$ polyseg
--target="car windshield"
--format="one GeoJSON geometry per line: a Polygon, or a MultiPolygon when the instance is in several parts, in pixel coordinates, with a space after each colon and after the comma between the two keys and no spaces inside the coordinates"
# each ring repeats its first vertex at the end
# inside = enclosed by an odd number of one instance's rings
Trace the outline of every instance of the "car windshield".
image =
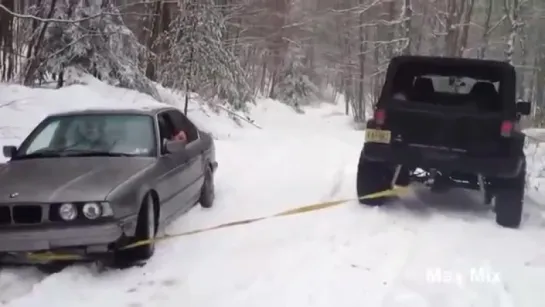
{"type": "Polygon", "coordinates": [[[116,114],[93,114],[91,115],[76,115],[53,117],[40,124],[37,130],[32,133],[22,145],[15,158],[20,158],[36,156],[104,155],[109,156],[153,156],[155,152],[155,134],[152,116],[126,114],[122,115],[116,114]]]}

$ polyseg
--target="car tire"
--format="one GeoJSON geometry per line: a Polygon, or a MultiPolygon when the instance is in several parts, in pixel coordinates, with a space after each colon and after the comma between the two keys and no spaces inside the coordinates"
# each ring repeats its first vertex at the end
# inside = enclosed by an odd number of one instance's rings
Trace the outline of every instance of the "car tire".
{"type": "Polygon", "coordinates": [[[381,206],[388,200],[387,197],[383,197],[368,199],[360,199],[365,196],[390,189],[391,180],[393,175],[389,165],[383,162],[379,162],[369,161],[362,157],[361,157],[358,165],[357,178],[357,183],[356,185],[358,198],[360,203],[370,206],[381,206]]]}
{"type": "Polygon", "coordinates": [[[155,242],[153,241],[156,237],[157,227],[155,208],[159,204],[155,204],[154,200],[151,194],[147,194],[142,202],[138,218],[135,235],[128,244],[145,241],[152,241],[145,244],[133,248],[117,251],[115,257],[115,266],[120,267],[129,267],[139,262],[148,260],[152,257],[155,251],[155,242]]]}
{"type": "Polygon", "coordinates": [[[202,208],[209,208],[213,207],[214,202],[215,198],[215,194],[214,175],[211,167],[207,167],[204,176],[204,181],[199,199],[199,202],[202,208]]]}
{"type": "Polygon", "coordinates": [[[517,177],[508,179],[499,179],[495,189],[495,203],[496,223],[502,227],[511,228],[517,228],[521,225],[524,200],[526,179],[526,164],[524,163],[521,171],[517,177]]]}
{"type": "Polygon", "coordinates": [[[36,268],[41,272],[48,275],[55,274],[60,272],[69,266],[75,263],[71,262],[63,262],[59,261],[57,262],[53,262],[45,264],[40,264],[36,265],[36,268]]]}

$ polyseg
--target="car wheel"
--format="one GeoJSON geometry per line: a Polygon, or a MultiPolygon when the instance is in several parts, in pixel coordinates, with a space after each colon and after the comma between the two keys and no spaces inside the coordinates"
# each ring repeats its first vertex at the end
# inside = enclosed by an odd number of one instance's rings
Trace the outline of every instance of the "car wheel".
{"type": "Polygon", "coordinates": [[[201,191],[199,202],[203,208],[211,208],[213,205],[215,197],[215,193],[214,178],[212,169],[209,167],[207,167],[204,176],[204,182],[201,191]]]}
{"type": "Polygon", "coordinates": [[[498,185],[495,189],[495,203],[496,223],[501,226],[508,228],[518,228],[521,224],[525,191],[526,167],[524,163],[523,169],[517,177],[510,179],[504,179],[498,180],[498,185]]]}
{"type": "Polygon", "coordinates": [[[60,272],[69,266],[75,264],[71,262],[52,262],[50,263],[44,264],[40,264],[36,265],[36,268],[43,273],[50,275],[53,274],[60,272]]]}
{"type": "MultiPolygon", "coordinates": [[[[375,193],[384,191],[390,189],[391,182],[393,174],[387,163],[380,162],[368,161],[362,157],[359,162],[357,174],[357,183],[356,185],[358,198],[375,193]]],[[[380,198],[366,199],[360,199],[359,202],[366,205],[373,206],[381,206],[387,201],[387,197],[378,197],[380,198]]]]}
{"type": "Polygon", "coordinates": [[[132,248],[124,250],[120,250],[116,252],[116,266],[128,267],[140,261],[144,261],[150,259],[153,255],[155,251],[155,244],[154,240],[156,236],[157,225],[156,224],[155,207],[157,205],[149,193],[143,200],[139,214],[134,238],[128,243],[131,244],[138,242],[145,242],[145,244],[132,248]]]}

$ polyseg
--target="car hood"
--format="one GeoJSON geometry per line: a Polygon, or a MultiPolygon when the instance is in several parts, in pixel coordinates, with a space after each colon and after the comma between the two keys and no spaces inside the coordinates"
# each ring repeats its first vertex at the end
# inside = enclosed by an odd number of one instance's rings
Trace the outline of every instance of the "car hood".
{"type": "Polygon", "coordinates": [[[62,158],[52,158],[16,160],[0,165],[0,203],[13,202],[17,203],[28,202],[60,202],[104,200],[112,190],[154,162],[152,158],[127,157],[64,157],[62,158]]]}

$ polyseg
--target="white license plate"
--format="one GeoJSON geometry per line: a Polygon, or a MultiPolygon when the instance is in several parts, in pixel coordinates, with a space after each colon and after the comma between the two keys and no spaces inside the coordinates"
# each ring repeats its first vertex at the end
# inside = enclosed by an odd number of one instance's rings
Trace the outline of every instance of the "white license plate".
{"type": "Polygon", "coordinates": [[[391,131],[385,130],[370,129],[366,129],[365,136],[365,141],[368,142],[376,143],[389,144],[391,143],[391,131]]]}

